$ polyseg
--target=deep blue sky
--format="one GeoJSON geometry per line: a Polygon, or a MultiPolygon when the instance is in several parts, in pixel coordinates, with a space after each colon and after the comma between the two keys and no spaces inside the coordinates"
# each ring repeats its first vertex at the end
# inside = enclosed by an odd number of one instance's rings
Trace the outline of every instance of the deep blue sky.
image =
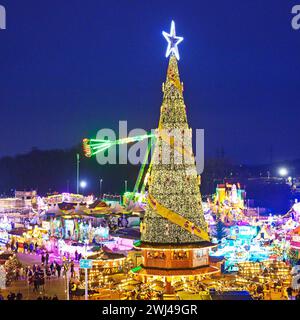
{"type": "Polygon", "coordinates": [[[206,155],[214,155],[217,148],[224,147],[226,155],[237,161],[248,163],[268,162],[270,158],[269,146],[273,145],[274,160],[300,158],[299,138],[300,134],[300,31],[294,31],[291,27],[291,8],[298,1],[280,0],[228,0],[162,1],[128,0],[124,1],[74,0],[0,0],[7,10],[7,31],[0,31],[0,137],[0,156],[25,152],[36,146],[43,149],[71,147],[80,142],[83,137],[94,135],[101,127],[116,127],[119,120],[128,120],[130,128],[139,127],[149,129],[157,126],[162,96],[161,85],[165,78],[167,63],[165,56],[166,43],[161,34],[162,30],[169,31],[171,19],[175,19],[177,34],[185,38],[179,47],[181,58],[179,66],[182,80],[185,85],[185,97],[190,125],[194,128],[205,128],[206,155]]]}

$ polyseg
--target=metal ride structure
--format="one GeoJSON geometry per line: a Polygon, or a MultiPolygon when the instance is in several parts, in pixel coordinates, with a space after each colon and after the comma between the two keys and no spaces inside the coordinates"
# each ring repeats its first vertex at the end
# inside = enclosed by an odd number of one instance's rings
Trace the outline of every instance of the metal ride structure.
{"type": "MultiPolygon", "coordinates": [[[[144,159],[141,165],[137,179],[132,193],[132,197],[140,190],[141,193],[145,193],[146,186],[148,173],[144,175],[148,162],[149,156],[151,153],[153,142],[156,136],[152,132],[147,134],[133,137],[129,137],[117,140],[88,139],[88,138],[83,139],[83,147],[84,155],[89,158],[96,155],[101,152],[104,152],[110,148],[117,145],[128,144],[142,141],[148,138],[148,144],[147,149],[145,153],[144,159]]],[[[151,168],[151,162],[150,164],[147,173],[151,168]]]]}

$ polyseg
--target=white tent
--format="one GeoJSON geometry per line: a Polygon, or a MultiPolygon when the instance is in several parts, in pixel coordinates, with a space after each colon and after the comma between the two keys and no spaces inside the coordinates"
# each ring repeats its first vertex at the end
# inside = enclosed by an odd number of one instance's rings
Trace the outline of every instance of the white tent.
{"type": "Polygon", "coordinates": [[[127,210],[130,211],[133,209],[134,205],[134,204],[133,200],[130,200],[127,207],[127,210]]]}
{"type": "Polygon", "coordinates": [[[114,213],[122,213],[124,212],[124,208],[118,203],[117,203],[111,208],[111,212],[114,213]]]}
{"type": "Polygon", "coordinates": [[[131,208],[132,212],[144,212],[145,210],[145,209],[140,203],[136,202],[132,208],[132,210],[131,208]]]}

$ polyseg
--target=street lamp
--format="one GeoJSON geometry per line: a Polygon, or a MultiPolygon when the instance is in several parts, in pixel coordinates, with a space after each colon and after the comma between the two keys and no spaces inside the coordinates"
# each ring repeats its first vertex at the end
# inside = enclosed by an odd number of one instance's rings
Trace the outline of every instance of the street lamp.
{"type": "Polygon", "coordinates": [[[81,181],[80,183],[80,187],[82,190],[86,188],[87,184],[86,181],[81,181]]]}
{"type": "Polygon", "coordinates": [[[76,155],[76,157],[77,163],[76,161],[77,167],[77,172],[76,185],[77,195],[79,192],[79,178],[80,172],[79,174],[80,168],[80,156],[78,152],[76,155]]]}
{"type": "Polygon", "coordinates": [[[287,168],[283,167],[281,168],[279,168],[278,172],[281,177],[286,177],[288,174],[288,172],[287,168]]]}
{"type": "Polygon", "coordinates": [[[102,197],[102,187],[103,179],[100,179],[100,200],[102,197]]]}

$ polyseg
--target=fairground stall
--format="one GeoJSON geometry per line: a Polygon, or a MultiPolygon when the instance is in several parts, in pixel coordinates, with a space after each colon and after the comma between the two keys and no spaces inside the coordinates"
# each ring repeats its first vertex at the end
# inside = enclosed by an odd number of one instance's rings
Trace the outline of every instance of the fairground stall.
{"type": "MultiPolygon", "coordinates": [[[[99,252],[90,255],[86,258],[92,261],[92,268],[88,270],[88,284],[89,290],[96,290],[101,288],[109,282],[119,282],[120,277],[124,276],[125,272],[125,264],[126,256],[122,254],[113,253],[108,250],[103,250],[99,252]]],[[[83,285],[85,282],[85,273],[84,269],[80,269],[80,281],[83,285]]]]}

